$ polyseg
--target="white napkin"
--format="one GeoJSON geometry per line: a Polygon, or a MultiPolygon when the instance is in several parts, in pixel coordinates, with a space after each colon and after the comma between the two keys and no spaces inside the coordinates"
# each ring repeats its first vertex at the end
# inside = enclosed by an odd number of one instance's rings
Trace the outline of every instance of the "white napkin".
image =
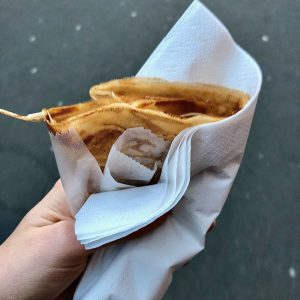
{"type": "MultiPolygon", "coordinates": [[[[160,178],[157,184],[98,193],[91,195],[76,215],[75,231],[78,239],[88,249],[95,248],[107,243],[128,235],[149,224],[159,217],[166,213],[176,205],[186,190],[190,180],[190,167],[191,137],[197,128],[193,127],[180,133],[174,140],[164,162],[160,178]]],[[[125,162],[129,159],[128,157],[125,162]]]]}
{"type": "Polygon", "coordinates": [[[108,156],[107,162],[103,173],[92,155],[75,130],[71,129],[67,132],[55,135],[50,135],[59,170],[69,203],[71,209],[74,214],[79,210],[76,216],[75,231],[78,239],[88,249],[94,248],[128,235],[150,223],[174,207],[188,186],[190,175],[189,169],[190,153],[190,139],[186,138],[183,132],[176,137],[164,162],[160,179],[157,184],[137,187],[122,182],[132,182],[140,185],[149,183],[158,168],[159,160],[168,149],[169,143],[154,135],[150,130],[142,128],[129,128],[121,135],[113,146],[108,156]],[[149,165],[149,169],[140,163],[144,163],[149,165]]]}
{"type": "MultiPolygon", "coordinates": [[[[193,81],[217,84],[242,90],[248,93],[251,99],[241,111],[231,117],[219,122],[203,125],[188,129],[176,137],[166,160],[168,164],[167,172],[164,168],[161,177],[165,179],[152,187],[133,188],[114,192],[123,197],[127,194],[126,203],[131,210],[137,203],[137,196],[142,195],[140,201],[153,201],[154,192],[159,198],[163,191],[173,199],[172,204],[168,203],[168,207],[156,202],[148,216],[144,214],[134,226],[126,224],[126,220],[113,220],[122,225],[122,236],[152,221],[153,217],[161,214],[179,201],[172,211],[171,215],[162,225],[143,237],[125,242],[120,242],[97,251],[92,257],[76,291],[74,299],[158,299],[163,296],[172,279],[172,272],[204,248],[205,234],[222,209],[240,164],[242,158],[262,81],[261,71],[255,61],[235,43],[227,30],[213,14],[198,1],[194,1],[140,70],[138,76],[160,77],[171,80],[193,81]],[[151,199],[147,199],[149,189],[151,189],[151,199]]],[[[90,248],[116,238],[115,232],[112,227],[101,228],[101,232],[110,233],[104,237],[95,226],[104,220],[97,220],[97,216],[108,216],[101,210],[113,208],[119,217],[116,196],[106,200],[105,207],[101,202],[102,193],[90,197],[76,216],[76,231],[79,237],[83,225],[91,234],[91,240],[84,236],[82,241],[90,248]],[[93,213],[89,206],[93,208],[93,213]]],[[[129,211],[125,213],[132,214],[137,213],[129,211]]],[[[164,204],[170,199],[163,199],[164,204]]]]}

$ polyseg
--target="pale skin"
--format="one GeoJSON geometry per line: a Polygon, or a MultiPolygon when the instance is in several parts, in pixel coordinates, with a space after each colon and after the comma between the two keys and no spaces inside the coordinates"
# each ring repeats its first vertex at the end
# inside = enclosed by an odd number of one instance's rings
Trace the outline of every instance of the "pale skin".
{"type": "MultiPolygon", "coordinates": [[[[86,251],[76,238],[74,231],[74,219],[68,207],[61,181],[59,180],[48,194],[26,215],[12,234],[0,247],[0,300],[32,300],[41,299],[45,300],[52,299],[72,299],[76,286],[78,278],[85,268],[89,256],[94,250],[90,251],[86,251]]],[[[156,221],[156,226],[163,222],[165,218],[156,221]]],[[[142,231],[134,237],[136,237],[144,232],[142,231]]]]}
{"type": "MultiPolygon", "coordinates": [[[[52,189],[23,219],[11,235],[0,247],[0,300],[10,300],[28,299],[32,300],[41,299],[45,300],[52,299],[72,299],[77,284],[77,280],[85,268],[88,258],[95,250],[86,251],[76,238],[74,230],[74,219],[68,207],[64,191],[60,180],[58,180],[52,189]]],[[[141,230],[126,239],[136,238],[147,231],[141,230]]],[[[155,227],[162,223],[165,218],[160,218],[149,227],[155,227]]]]}
{"type": "Polygon", "coordinates": [[[77,240],[74,231],[74,219],[69,210],[61,182],[59,179],[52,189],[24,218],[12,234],[0,247],[0,285],[1,289],[0,296],[0,300],[37,299],[72,299],[76,280],[83,271],[87,263],[89,253],[77,240]]]}

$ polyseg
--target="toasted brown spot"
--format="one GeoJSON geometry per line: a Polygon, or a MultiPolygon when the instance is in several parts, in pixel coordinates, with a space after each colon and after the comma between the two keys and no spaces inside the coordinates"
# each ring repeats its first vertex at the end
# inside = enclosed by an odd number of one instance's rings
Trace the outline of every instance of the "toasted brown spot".
{"type": "Polygon", "coordinates": [[[207,107],[203,104],[198,104],[192,101],[186,100],[179,100],[175,101],[158,101],[147,107],[147,104],[144,104],[144,108],[154,109],[157,110],[165,112],[166,114],[178,116],[189,113],[200,113],[204,114],[207,113],[207,107]]]}
{"type": "Polygon", "coordinates": [[[122,130],[99,130],[96,134],[90,135],[83,135],[80,131],[79,134],[90,151],[100,164],[101,167],[103,167],[113,144],[114,144],[117,139],[123,132],[122,130]]]}

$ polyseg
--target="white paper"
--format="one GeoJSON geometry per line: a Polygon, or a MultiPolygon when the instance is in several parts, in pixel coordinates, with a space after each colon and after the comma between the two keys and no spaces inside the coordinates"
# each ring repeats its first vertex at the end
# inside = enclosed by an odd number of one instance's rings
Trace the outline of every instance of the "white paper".
{"type": "MultiPolygon", "coordinates": [[[[105,198],[108,194],[110,198],[114,195],[113,191],[117,191],[116,195],[119,195],[122,189],[132,188],[138,185],[145,185],[149,183],[157,171],[161,168],[162,160],[166,155],[169,148],[169,143],[156,136],[150,130],[142,128],[128,128],[117,140],[113,146],[108,156],[104,171],[102,171],[93,155],[90,152],[76,131],[72,128],[68,131],[63,133],[50,136],[59,171],[66,194],[69,206],[74,216],[81,208],[89,196],[97,193],[110,192],[112,193],[100,195],[105,206],[105,198]],[[145,157],[139,157],[145,153],[145,157]]],[[[83,220],[83,225],[79,224],[81,220],[80,216],[84,210],[84,208],[78,216],[78,221],[76,224],[79,229],[76,233],[81,239],[83,244],[87,237],[91,238],[89,232],[83,233],[85,226],[92,222],[86,222],[85,218],[89,218],[86,211],[83,220]]],[[[109,220],[114,220],[114,213],[111,209],[111,203],[108,204],[110,208],[107,212],[106,219],[106,226],[110,225],[114,227],[118,224],[114,222],[110,224],[109,220]]],[[[96,211],[98,220],[103,219],[101,213],[96,211]]],[[[117,209],[125,202],[118,197],[116,199],[121,201],[117,209]]],[[[94,214],[93,207],[87,206],[91,211],[92,215],[94,214]]],[[[101,223],[99,223],[97,228],[101,227],[101,223]]],[[[118,238],[116,235],[114,239],[118,238]]]]}
{"type": "Polygon", "coordinates": [[[157,170],[161,168],[163,159],[166,155],[167,151],[169,147],[169,143],[158,137],[149,130],[142,128],[129,128],[121,135],[113,146],[109,154],[105,168],[104,175],[108,172],[117,180],[126,183],[130,182],[134,185],[144,185],[150,182],[157,170]]]}
{"type": "Polygon", "coordinates": [[[123,190],[110,191],[91,195],[76,216],[75,230],[77,237],[80,241],[88,249],[98,247],[130,234],[147,225],[166,213],[176,205],[188,187],[190,176],[189,166],[191,149],[191,137],[197,128],[190,128],[177,136],[174,141],[163,165],[162,173],[159,181],[157,184],[123,190]]]}
{"type": "MultiPolygon", "coordinates": [[[[171,80],[180,80],[190,82],[204,82],[222,85],[242,90],[248,93],[251,99],[241,111],[231,117],[216,123],[202,125],[187,130],[174,140],[167,158],[168,168],[162,171],[162,177],[167,181],[160,181],[158,185],[114,191],[123,197],[126,193],[130,201],[128,214],[140,212],[137,202],[140,191],[143,191],[143,200],[152,201],[155,196],[159,197],[165,190],[173,199],[173,203],[179,201],[168,218],[160,227],[138,239],[120,242],[99,250],[93,255],[76,291],[74,299],[161,299],[172,279],[172,273],[204,248],[205,234],[222,209],[242,159],[262,79],[261,71],[255,61],[234,42],[227,30],[214,15],[198,1],[195,0],[141,69],[137,76],[159,77],[171,80]],[[130,211],[136,205],[137,212],[130,211]]],[[[90,223],[90,238],[85,236],[88,247],[93,247],[99,245],[97,214],[103,209],[111,209],[102,205],[100,201],[93,201],[96,195],[90,197],[77,216],[86,217],[86,223],[90,223]],[[94,216],[88,208],[90,204],[94,209],[94,216]]],[[[116,210],[116,218],[122,218],[122,214],[118,214],[115,196],[105,203],[116,210]]],[[[123,235],[128,234],[126,220],[118,220],[118,224],[123,221],[123,235]]],[[[115,237],[112,228],[104,228],[111,231],[110,239],[115,237]]],[[[158,210],[162,213],[164,208],[159,206],[158,210]]],[[[141,217],[145,223],[147,214],[141,217]]],[[[76,231],[80,232],[76,219],[76,231]]]]}

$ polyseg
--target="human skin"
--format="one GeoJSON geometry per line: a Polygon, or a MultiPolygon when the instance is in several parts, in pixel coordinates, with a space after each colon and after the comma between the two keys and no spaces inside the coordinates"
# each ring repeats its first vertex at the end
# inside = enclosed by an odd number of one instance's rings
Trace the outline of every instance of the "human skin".
{"type": "MultiPolygon", "coordinates": [[[[47,300],[48,299],[72,299],[76,286],[78,278],[85,268],[89,256],[94,250],[86,251],[76,238],[74,231],[74,219],[68,207],[61,181],[59,179],[52,189],[23,219],[12,234],[0,247],[0,300],[39,299],[47,300]]],[[[138,238],[140,235],[145,234],[164,222],[168,215],[166,215],[156,220],[153,224],[126,238],[127,239],[138,238]]]]}
{"type": "MultiPolygon", "coordinates": [[[[72,299],[76,286],[76,280],[84,270],[87,263],[88,258],[95,250],[86,251],[76,238],[74,231],[74,219],[68,207],[61,181],[59,179],[52,189],[23,219],[11,235],[0,247],[0,300],[37,299],[72,299]]],[[[146,227],[123,239],[126,240],[137,238],[155,228],[165,221],[167,214],[146,227]]]]}
{"type": "Polygon", "coordinates": [[[10,300],[29,299],[33,300],[38,299],[72,299],[75,285],[74,282],[83,271],[87,263],[88,257],[91,252],[86,251],[76,238],[74,231],[74,219],[69,210],[62,185],[59,179],[52,189],[23,219],[11,235],[0,247],[0,299],[10,300]]]}

